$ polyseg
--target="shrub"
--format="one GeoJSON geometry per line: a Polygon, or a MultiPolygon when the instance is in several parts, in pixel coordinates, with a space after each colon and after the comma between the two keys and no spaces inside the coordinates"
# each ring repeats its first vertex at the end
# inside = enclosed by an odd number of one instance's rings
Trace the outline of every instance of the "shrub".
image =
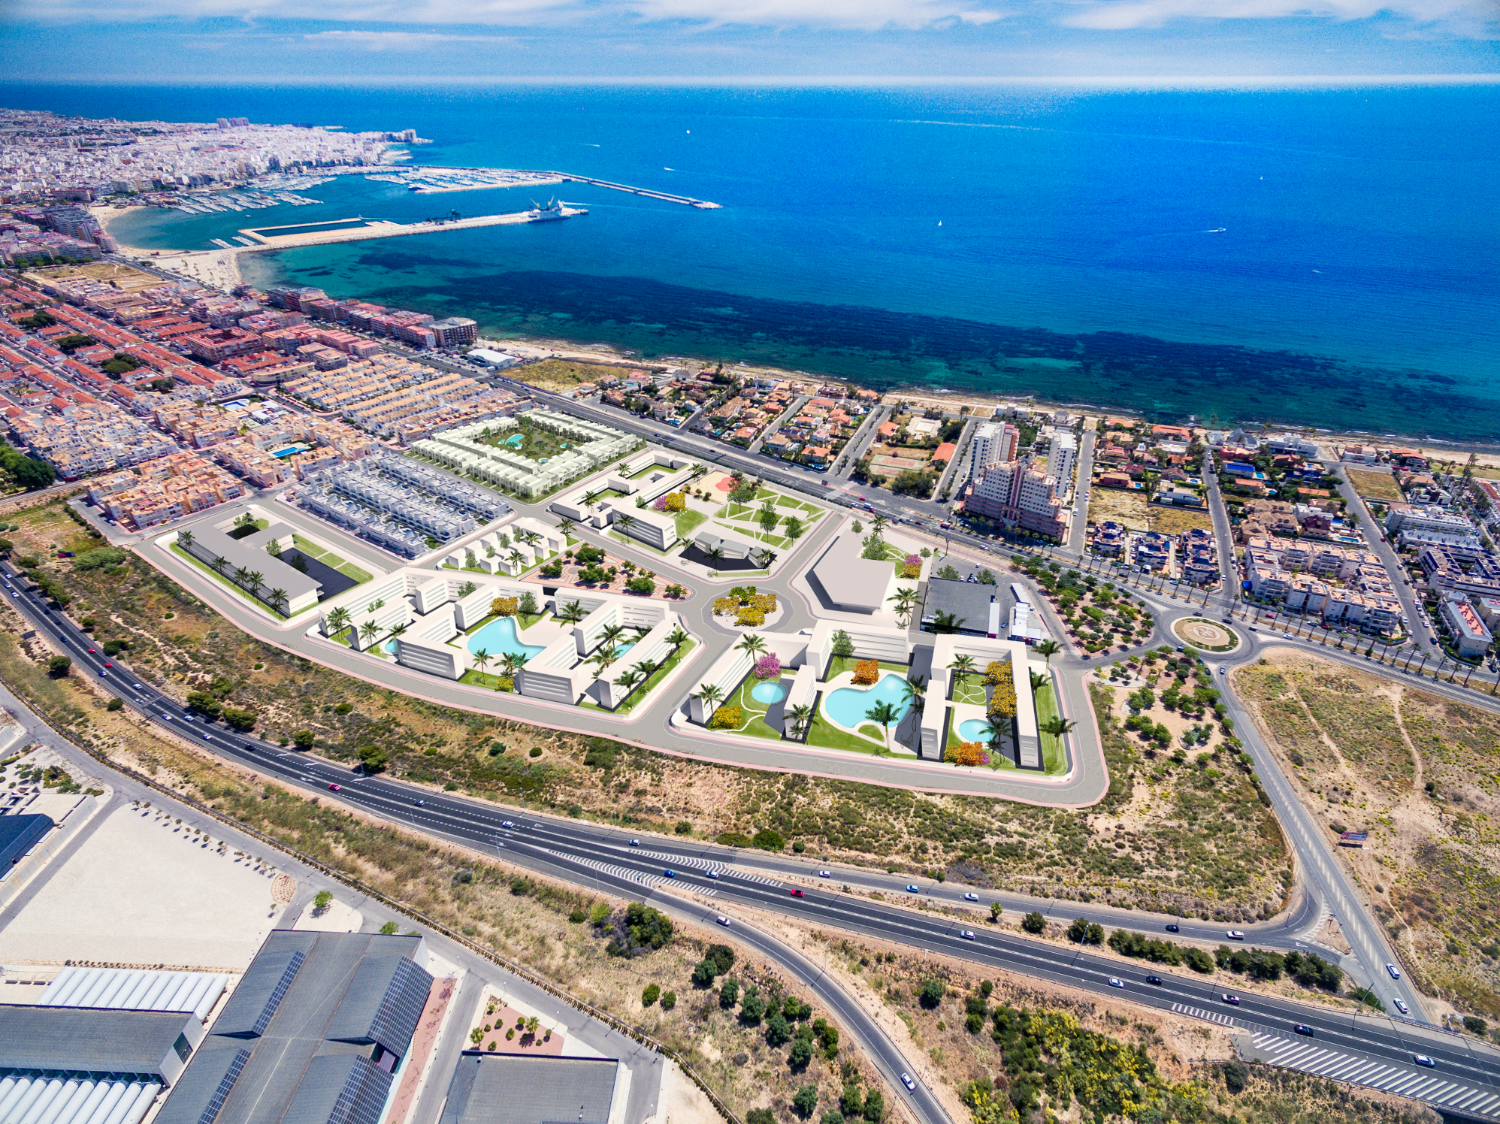
{"type": "Polygon", "coordinates": [[[512,617],[516,615],[519,609],[519,599],[515,597],[509,597],[501,596],[494,599],[491,604],[490,609],[492,614],[505,617],[512,617]]]}
{"type": "Polygon", "coordinates": [[[967,766],[978,766],[987,763],[988,757],[981,743],[977,742],[963,742],[956,746],[950,746],[946,751],[946,759],[952,763],[967,766]]]}
{"type": "Polygon", "coordinates": [[[739,832],[724,832],[717,836],[715,842],[722,846],[744,848],[752,845],[751,837],[739,832]]]}
{"type": "Polygon", "coordinates": [[[690,821],[682,820],[675,825],[674,832],[678,835],[691,835],[693,827],[690,821]]]}
{"type": "Polygon", "coordinates": [[[818,1102],[818,1091],[816,1085],[808,1084],[800,1087],[794,1095],[792,1101],[793,1108],[798,1116],[804,1119],[810,1117],[815,1110],[818,1102]]]}
{"type": "Polygon", "coordinates": [[[1027,933],[1041,934],[1046,928],[1046,920],[1039,912],[1033,911],[1028,913],[1023,917],[1022,926],[1027,933]]]}
{"type": "Polygon", "coordinates": [[[719,1001],[721,1009],[732,1009],[739,1001],[739,985],[737,980],[731,978],[724,981],[720,988],[719,1001]]]}
{"type": "Polygon", "coordinates": [[[871,685],[877,682],[879,675],[879,666],[876,660],[863,660],[856,663],[853,675],[853,682],[858,685],[871,685]]]}
{"type": "Polygon", "coordinates": [[[297,750],[305,752],[313,748],[315,741],[314,735],[311,731],[304,729],[294,732],[292,738],[293,744],[297,750]]]}
{"type": "Polygon", "coordinates": [[[73,563],[75,570],[90,571],[108,566],[117,566],[126,561],[128,555],[123,549],[112,547],[103,547],[83,552],[75,556],[73,563]]]}
{"type": "Polygon", "coordinates": [[[747,988],[740,1006],[741,1014],[741,1020],[748,1025],[758,1025],[766,1012],[766,1003],[759,995],[754,986],[747,988]]]}
{"type": "Polygon", "coordinates": [[[48,675],[53,678],[62,678],[68,676],[72,660],[68,657],[59,655],[51,657],[48,662],[48,675]]]}
{"type": "Polygon", "coordinates": [[[647,597],[655,591],[655,581],[651,578],[643,575],[631,579],[626,582],[625,587],[629,592],[647,597]]]}
{"type": "Polygon", "coordinates": [[[236,731],[247,732],[253,729],[259,717],[254,712],[247,709],[223,707],[222,716],[227,724],[236,731]]]}
{"type": "Polygon", "coordinates": [[[811,1041],[799,1036],[792,1044],[788,1057],[788,1062],[791,1068],[799,1071],[806,1068],[813,1056],[813,1047],[811,1041]]]}
{"type": "Polygon", "coordinates": [[[643,991],[641,1000],[644,1007],[649,1007],[655,1004],[660,995],[660,987],[656,984],[651,982],[643,991]]]}
{"type": "Polygon", "coordinates": [[[716,966],[717,974],[722,976],[728,973],[734,965],[736,957],[734,951],[730,946],[720,943],[712,943],[705,952],[705,959],[711,962],[716,966]]]}
{"type": "Polygon", "coordinates": [[[707,987],[712,986],[718,974],[718,967],[713,961],[706,959],[697,964],[694,969],[691,978],[693,984],[700,987],[707,987]]]}
{"type": "Polygon", "coordinates": [[[752,843],[756,848],[777,852],[783,851],[785,847],[785,839],[781,834],[770,828],[763,828],[752,839],[752,843]]]}
{"type": "Polygon", "coordinates": [[[831,643],[831,655],[848,658],[855,654],[855,646],[851,636],[844,629],[837,629],[833,635],[831,643]]]}
{"type": "Polygon", "coordinates": [[[738,610],[734,624],[739,627],[760,627],[765,624],[766,616],[762,610],[751,607],[745,607],[738,610]]]}
{"type": "Polygon", "coordinates": [[[754,666],[754,675],[760,679],[780,678],[782,669],[780,661],[776,654],[768,653],[759,657],[754,666]]]}
{"type": "Polygon", "coordinates": [[[1230,1060],[1223,1064],[1222,1071],[1226,1089],[1231,1093],[1236,1095],[1243,1091],[1247,1083],[1249,1071],[1245,1063],[1238,1060],[1230,1060]]]}
{"type": "Polygon", "coordinates": [[[1472,1015],[1463,1017],[1463,1024],[1466,1030],[1473,1034],[1483,1037],[1487,1034],[1488,1025],[1485,1019],[1472,1015]]]}
{"type": "Polygon", "coordinates": [[[666,1010],[670,1010],[674,1008],[676,1004],[677,998],[675,991],[666,991],[661,995],[660,1002],[661,1009],[666,1010]]]}
{"type": "Polygon", "coordinates": [[[709,728],[721,728],[738,729],[743,723],[743,716],[741,708],[737,706],[722,705],[717,708],[707,724],[709,728]]]}
{"type": "Polygon", "coordinates": [[[945,994],[946,988],[940,980],[930,979],[922,984],[919,993],[919,999],[921,1006],[929,1010],[937,1008],[945,994]]]}
{"type": "Polygon", "coordinates": [[[124,704],[122,699],[118,697],[112,697],[106,705],[106,709],[110,711],[117,711],[121,709],[124,704]]]}
{"type": "Polygon", "coordinates": [[[779,1047],[791,1039],[792,1033],[791,1026],[783,1014],[779,1011],[774,1011],[767,1021],[767,1026],[765,1036],[767,1044],[773,1047],[779,1047]]]}
{"type": "Polygon", "coordinates": [[[745,1124],[777,1124],[775,1116],[771,1110],[762,1108],[748,1110],[745,1117],[745,1124]]]}

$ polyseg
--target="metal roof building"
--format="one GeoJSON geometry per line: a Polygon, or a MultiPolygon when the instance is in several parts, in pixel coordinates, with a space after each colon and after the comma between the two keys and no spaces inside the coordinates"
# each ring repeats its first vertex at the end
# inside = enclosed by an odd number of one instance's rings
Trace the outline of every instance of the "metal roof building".
{"type": "Polygon", "coordinates": [[[439,1124],[601,1124],[608,1124],[615,1094],[618,1061],[610,1059],[506,1055],[467,1051],[462,1054],[451,1081],[439,1124]]]}
{"type": "Polygon", "coordinates": [[[0,877],[6,872],[38,843],[55,824],[49,816],[36,814],[23,815],[0,815],[0,877]]]}
{"type": "Polygon", "coordinates": [[[190,1066],[173,1088],[154,1124],[377,1124],[431,990],[432,977],[413,960],[421,948],[420,936],[273,931],[227,1002],[190,1066]]]}
{"type": "Polygon", "coordinates": [[[182,1073],[191,1054],[204,1038],[204,1027],[189,1013],[122,1011],[3,1004],[0,1008],[0,1073],[116,1075],[168,1085],[182,1073]]]}
{"type": "Polygon", "coordinates": [[[68,966],[48,984],[37,1001],[37,1006],[149,1011],[191,1011],[202,1022],[227,987],[228,974],[179,971],[90,968],[68,966]]]}

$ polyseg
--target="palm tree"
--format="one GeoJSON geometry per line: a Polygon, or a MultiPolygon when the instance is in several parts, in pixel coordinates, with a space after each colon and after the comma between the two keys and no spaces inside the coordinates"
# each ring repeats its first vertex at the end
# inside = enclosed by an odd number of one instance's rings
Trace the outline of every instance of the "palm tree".
{"type": "Polygon", "coordinates": [[[888,752],[890,747],[890,728],[897,720],[899,715],[894,705],[889,702],[880,702],[872,705],[866,712],[865,718],[875,722],[882,727],[885,735],[885,746],[888,752]]]}
{"type": "Polygon", "coordinates": [[[507,558],[516,568],[518,572],[522,569],[525,563],[525,558],[519,550],[513,549],[508,554],[507,558]]]}
{"type": "Polygon", "coordinates": [[[614,681],[628,692],[633,690],[645,677],[637,668],[632,668],[621,673],[614,681]]]}
{"type": "Polygon", "coordinates": [[[584,495],[581,500],[592,517],[594,509],[603,497],[603,490],[593,490],[584,495]]]}
{"type": "Polygon", "coordinates": [[[992,748],[999,749],[1003,736],[1009,731],[1005,725],[991,719],[979,730],[979,736],[990,743],[992,748]]]}
{"type": "Polygon", "coordinates": [[[813,717],[813,707],[809,704],[800,704],[791,708],[787,713],[786,718],[790,725],[795,737],[801,737],[805,729],[810,723],[813,717]]]}
{"type": "Polygon", "coordinates": [[[368,647],[368,642],[380,633],[380,627],[373,620],[369,620],[359,627],[360,634],[365,640],[368,647]]]}
{"type": "Polygon", "coordinates": [[[616,525],[623,531],[627,531],[638,522],[637,518],[632,515],[627,513],[617,516],[615,521],[616,525]]]}
{"type": "Polygon", "coordinates": [[[603,676],[606,671],[618,660],[618,656],[611,648],[603,647],[595,653],[589,662],[597,665],[599,678],[603,676]]]}
{"type": "Polygon", "coordinates": [[[1054,716],[1041,725],[1041,731],[1057,738],[1062,738],[1076,726],[1076,721],[1064,719],[1060,716],[1054,716]]]}
{"type": "Polygon", "coordinates": [[[576,526],[576,521],[566,517],[559,520],[557,528],[562,534],[565,540],[576,526]]]}
{"type": "Polygon", "coordinates": [[[269,592],[269,600],[272,606],[280,611],[285,611],[285,605],[287,593],[284,589],[274,588],[269,592]]]}
{"type": "Polygon", "coordinates": [[[178,533],[176,542],[185,550],[191,546],[196,538],[190,530],[183,530],[178,533]]]}
{"type": "Polygon", "coordinates": [[[940,634],[955,634],[960,631],[967,618],[960,618],[951,612],[940,612],[934,617],[933,626],[934,632],[940,634]]]}
{"type": "Polygon", "coordinates": [[[707,474],[708,470],[707,466],[700,463],[695,463],[691,468],[692,479],[696,480],[707,474]]]}
{"type": "Polygon", "coordinates": [[[258,593],[261,587],[263,579],[263,574],[258,571],[251,570],[245,573],[246,579],[250,584],[250,589],[252,593],[258,593]]]}
{"type": "Polygon", "coordinates": [[[703,703],[706,712],[711,716],[723,700],[724,692],[720,687],[714,684],[701,685],[695,697],[703,703]]]}
{"type": "Polygon", "coordinates": [[[486,668],[491,659],[487,649],[482,648],[474,652],[474,661],[482,670],[486,668]]]}
{"type": "Polygon", "coordinates": [[[642,679],[648,678],[655,671],[655,666],[650,660],[641,660],[632,666],[632,670],[640,675],[642,679]]]}
{"type": "Polygon", "coordinates": [[[871,525],[872,531],[879,535],[889,524],[889,518],[878,513],[871,521],[871,525]]]}
{"type": "Polygon", "coordinates": [[[911,676],[903,683],[903,699],[912,705],[917,712],[923,711],[925,707],[925,696],[928,684],[926,678],[922,676],[911,676]]]}
{"type": "Polygon", "coordinates": [[[534,547],[541,541],[541,535],[535,531],[529,530],[523,530],[515,536],[529,546],[534,547]]]}
{"type": "Polygon", "coordinates": [[[514,666],[517,673],[525,668],[526,663],[530,660],[531,655],[527,653],[518,653],[511,656],[514,662],[514,666]]]}
{"type": "Polygon", "coordinates": [[[724,559],[724,551],[721,545],[715,544],[705,552],[712,565],[713,572],[717,575],[719,563],[724,559]]]}
{"type": "Polygon", "coordinates": [[[763,568],[769,569],[779,556],[777,552],[769,549],[762,549],[758,551],[759,565],[763,568]]]}
{"type": "Polygon", "coordinates": [[[957,655],[948,667],[961,675],[974,671],[974,657],[970,655],[957,655]]]}
{"type": "Polygon", "coordinates": [[[536,1016],[529,1016],[525,1022],[525,1032],[534,1036],[538,1030],[539,1024],[539,1018],[536,1016]]]}
{"type": "Polygon", "coordinates": [[[745,635],[736,646],[736,650],[745,651],[753,658],[757,658],[766,651],[766,643],[762,637],[754,633],[745,635]]]}
{"type": "Polygon", "coordinates": [[[898,587],[897,591],[886,599],[896,602],[895,610],[901,622],[901,627],[908,627],[910,620],[910,616],[916,605],[918,594],[917,589],[912,587],[898,587]]]}
{"type": "Polygon", "coordinates": [[[558,619],[568,623],[579,623],[586,615],[579,600],[575,600],[566,603],[555,614],[558,619]]]}
{"type": "Polygon", "coordinates": [[[1061,651],[1061,646],[1057,641],[1050,639],[1046,639],[1036,645],[1036,649],[1038,653],[1043,654],[1047,666],[1050,667],[1050,656],[1061,651]]]}
{"type": "Polygon", "coordinates": [[[347,609],[341,606],[331,611],[325,619],[326,635],[335,635],[347,627],[351,623],[351,618],[347,609]]]}
{"type": "Polygon", "coordinates": [[[1049,678],[1046,674],[1030,671],[1030,682],[1033,693],[1039,690],[1048,683],[1049,678]]]}
{"type": "Polygon", "coordinates": [[[608,645],[612,648],[623,634],[625,630],[623,626],[616,624],[611,624],[603,629],[600,634],[601,642],[608,645]]]}
{"type": "Polygon", "coordinates": [[[215,557],[208,565],[222,576],[225,570],[229,568],[229,564],[226,558],[221,557],[215,557]]]}
{"type": "Polygon", "coordinates": [[[690,639],[689,635],[681,626],[677,626],[666,638],[667,642],[671,644],[675,647],[679,647],[684,643],[690,639]]]}
{"type": "Polygon", "coordinates": [[[247,568],[241,567],[235,567],[234,573],[232,579],[237,585],[245,586],[248,581],[250,572],[247,568]]]}
{"type": "Polygon", "coordinates": [[[404,634],[409,628],[409,623],[401,623],[391,629],[388,635],[392,638],[398,638],[404,634]]]}
{"type": "Polygon", "coordinates": [[[508,652],[503,654],[502,659],[502,670],[506,676],[514,677],[518,669],[517,656],[513,653],[508,652]]]}

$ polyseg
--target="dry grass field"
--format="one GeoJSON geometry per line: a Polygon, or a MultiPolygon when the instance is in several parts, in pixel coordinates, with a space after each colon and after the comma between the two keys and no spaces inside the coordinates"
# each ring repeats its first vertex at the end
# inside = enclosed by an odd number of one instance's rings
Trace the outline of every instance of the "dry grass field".
{"type": "Polygon", "coordinates": [[[1391,502],[1401,502],[1404,497],[1390,472],[1366,471],[1350,468],[1346,466],[1345,470],[1349,480],[1358,495],[1363,498],[1391,502]]]}
{"type": "Polygon", "coordinates": [[[1213,530],[1212,518],[1207,511],[1192,510],[1156,504],[1149,504],[1147,514],[1149,525],[1148,529],[1174,537],[1192,529],[1213,530]]]}
{"type": "Polygon", "coordinates": [[[83,277],[104,281],[125,292],[134,292],[164,284],[160,277],[114,262],[100,261],[74,265],[65,265],[30,271],[30,275],[55,279],[65,279],[83,277]]]}
{"type": "Polygon", "coordinates": [[[1273,650],[1259,663],[1235,671],[1236,683],[1311,809],[1333,839],[1340,830],[1368,830],[1371,836],[1363,849],[1339,848],[1338,853],[1400,946],[1413,976],[1425,991],[1492,1020],[1500,1019],[1500,922],[1493,907],[1500,894],[1500,782],[1500,715],[1447,701],[1412,687],[1288,650],[1273,650]]]}
{"type": "Polygon", "coordinates": [[[638,378],[648,373],[637,367],[586,363],[553,358],[549,358],[514,369],[509,373],[529,384],[559,392],[565,392],[585,383],[597,383],[601,378],[614,377],[619,379],[638,378]]]}
{"type": "Polygon", "coordinates": [[[1132,530],[1142,531],[1151,530],[1149,505],[1143,492],[1093,487],[1090,491],[1087,519],[1089,523],[1096,525],[1108,520],[1113,520],[1132,530]]]}

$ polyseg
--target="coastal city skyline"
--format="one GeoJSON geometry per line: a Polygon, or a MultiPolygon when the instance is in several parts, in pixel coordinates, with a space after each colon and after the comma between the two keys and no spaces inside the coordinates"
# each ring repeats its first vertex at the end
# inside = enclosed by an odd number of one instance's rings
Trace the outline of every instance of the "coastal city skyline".
{"type": "Polygon", "coordinates": [[[1500,1124],[1500,441],[1500,72],[1494,7],[1471,0],[1076,0],[729,0],[524,0],[247,6],[240,0],[20,1],[2,17],[0,100],[0,1124],[1277,1124],[1500,1124]]]}

